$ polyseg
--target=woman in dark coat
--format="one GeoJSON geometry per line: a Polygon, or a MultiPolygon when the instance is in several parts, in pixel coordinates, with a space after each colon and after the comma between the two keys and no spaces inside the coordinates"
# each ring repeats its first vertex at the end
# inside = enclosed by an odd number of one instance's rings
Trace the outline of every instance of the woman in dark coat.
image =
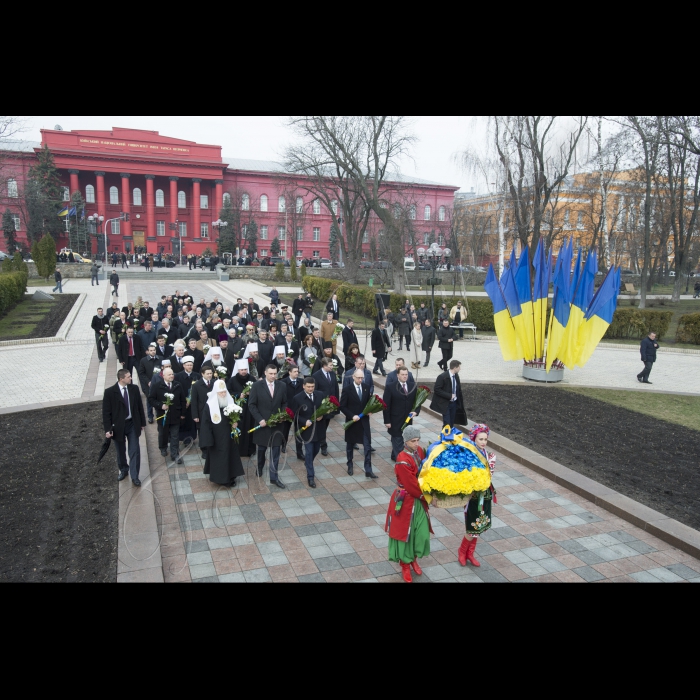
{"type": "Polygon", "coordinates": [[[211,483],[229,487],[235,486],[236,478],[245,474],[239,453],[238,446],[231,435],[232,429],[231,421],[224,411],[229,407],[235,406],[233,399],[226,389],[225,381],[218,380],[214,386],[202,413],[200,433],[200,446],[206,448],[206,460],[203,474],[209,475],[211,483]]]}
{"type": "Polygon", "coordinates": [[[354,371],[356,361],[360,354],[359,346],[354,343],[350,345],[345,353],[345,372],[354,371]]]}
{"type": "Polygon", "coordinates": [[[448,318],[446,318],[437,332],[437,338],[441,352],[442,350],[442,360],[437,364],[443,371],[447,371],[449,367],[449,362],[452,358],[454,345],[454,329],[450,326],[450,322],[448,318]]]}

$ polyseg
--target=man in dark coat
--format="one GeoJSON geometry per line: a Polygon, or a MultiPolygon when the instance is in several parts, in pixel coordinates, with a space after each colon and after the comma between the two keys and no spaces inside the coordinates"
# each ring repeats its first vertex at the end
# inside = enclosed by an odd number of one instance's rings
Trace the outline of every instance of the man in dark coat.
{"type": "Polygon", "coordinates": [[[158,361],[162,364],[163,360],[170,358],[173,348],[167,345],[165,336],[159,336],[156,341],[156,348],[155,355],[158,361]]]}
{"type": "Polygon", "coordinates": [[[190,338],[188,342],[188,346],[186,351],[187,355],[192,356],[194,360],[193,371],[200,372],[205,359],[205,356],[203,352],[197,348],[197,342],[195,338],[190,338]]]}
{"type": "Polygon", "coordinates": [[[420,410],[413,412],[416,384],[409,380],[409,371],[405,366],[397,371],[397,382],[386,388],[383,399],[387,406],[383,413],[383,418],[392,442],[392,452],[391,459],[395,462],[404,445],[402,428],[408,417],[412,418],[419,414],[420,410]]]}
{"type": "Polygon", "coordinates": [[[270,476],[271,483],[282,489],[287,488],[280,479],[278,472],[280,453],[283,437],[281,427],[268,428],[266,422],[273,415],[280,411],[285,411],[287,404],[287,394],[285,385],[277,379],[277,370],[275,366],[269,365],[265,371],[265,377],[253,385],[249,396],[248,405],[255,425],[261,426],[253,435],[258,451],[258,458],[257,473],[259,477],[263,474],[268,446],[271,451],[270,476]]]}
{"type": "Polygon", "coordinates": [[[306,306],[303,294],[299,294],[297,299],[294,300],[292,307],[292,312],[294,316],[295,320],[295,324],[298,326],[302,315],[306,306]]]}
{"type": "Polygon", "coordinates": [[[142,430],[146,425],[146,419],[138,388],[131,384],[131,372],[123,369],[118,372],[118,383],[105,390],[103,398],[103,424],[106,437],[114,440],[117,450],[117,461],[120,473],[118,480],[123,481],[129,473],[133,483],[137,487],[142,486],[139,480],[140,464],[140,453],[139,440],[142,430]],[[128,440],[128,463],[126,456],[126,440],[128,440]]]}
{"type": "Polygon", "coordinates": [[[464,400],[459,375],[461,364],[458,360],[452,360],[449,365],[450,369],[438,376],[434,388],[433,397],[430,408],[442,415],[443,427],[448,425],[454,427],[458,421],[458,412],[463,413],[459,417],[460,424],[466,424],[466,415],[464,411],[464,400]]]}
{"type": "Polygon", "coordinates": [[[636,376],[640,383],[653,384],[648,381],[650,373],[657,358],[657,352],[659,345],[656,341],[657,336],[655,332],[651,332],[648,337],[642,340],[640,349],[641,353],[641,360],[644,364],[644,368],[642,372],[636,376]]]}
{"type": "Polygon", "coordinates": [[[437,331],[437,339],[439,347],[442,352],[442,358],[438,365],[443,371],[447,371],[449,362],[453,356],[454,342],[455,335],[454,330],[450,325],[449,319],[444,319],[442,325],[437,331]]]}
{"type": "Polygon", "coordinates": [[[410,351],[410,335],[411,327],[410,316],[406,309],[402,309],[395,317],[399,338],[399,351],[403,350],[403,342],[405,338],[407,351],[410,351]]]}
{"type": "Polygon", "coordinates": [[[420,308],[416,312],[417,320],[421,323],[421,327],[425,325],[426,321],[431,320],[432,316],[432,312],[431,309],[426,308],[425,303],[421,303],[420,308]]]}
{"type": "Polygon", "coordinates": [[[326,436],[327,424],[326,417],[321,417],[313,423],[311,419],[315,410],[319,408],[327,394],[319,390],[316,381],[313,377],[305,377],[303,391],[294,397],[291,407],[295,415],[295,432],[307,428],[301,434],[300,439],[304,444],[305,462],[308,483],[311,488],[316,488],[315,479],[314,460],[318,453],[322,443],[326,443],[326,436]]]}
{"type": "Polygon", "coordinates": [[[423,339],[421,348],[426,354],[426,358],[423,367],[428,367],[430,360],[430,355],[436,339],[436,332],[430,319],[426,318],[423,324],[421,331],[423,339]]]}
{"type": "MultiPolygon", "coordinates": [[[[395,369],[388,374],[386,378],[385,386],[387,389],[398,381],[398,374],[400,369],[405,368],[405,360],[402,358],[397,358],[395,361],[395,369]]],[[[411,372],[409,370],[408,379],[409,383],[415,383],[415,380],[411,372]]]]}
{"type": "Polygon", "coordinates": [[[339,320],[340,310],[337,294],[333,294],[331,299],[328,302],[326,306],[326,311],[333,314],[333,320],[337,322],[339,320]]]}
{"type": "Polygon", "coordinates": [[[345,327],[342,332],[343,346],[343,350],[345,351],[353,344],[357,344],[359,348],[359,342],[355,331],[354,330],[354,323],[353,319],[348,319],[345,327]]]}
{"type": "Polygon", "coordinates": [[[154,420],[153,409],[151,405],[148,401],[153,377],[157,370],[160,371],[160,361],[156,356],[156,346],[150,345],[146,350],[146,354],[139,364],[138,373],[140,387],[147,401],[147,407],[148,423],[152,424],[154,420]]]}
{"type": "Polygon", "coordinates": [[[169,444],[171,459],[180,465],[184,463],[179,455],[179,436],[180,424],[185,420],[186,402],[186,397],[180,385],[174,381],[174,374],[172,368],[165,368],[162,374],[162,382],[153,382],[149,399],[157,417],[159,447],[162,456],[167,456],[167,449],[169,444]],[[172,394],[173,398],[170,407],[166,403],[166,394],[172,394]]]}
{"type": "Polygon", "coordinates": [[[135,372],[134,368],[139,366],[141,360],[144,354],[141,344],[140,339],[134,335],[134,331],[132,327],[127,327],[125,332],[117,344],[117,356],[119,361],[124,369],[128,369],[130,373],[135,372]]]}
{"type": "Polygon", "coordinates": [[[104,361],[106,353],[109,347],[109,337],[108,333],[109,329],[109,318],[103,314],[103,308],[97,308],[97,314],[93,317],[91,326],[95,333],[95,338],[97,346],[98,356],[100,363],[104,361]]]}
{"type": "MultiPolygon", "coordinates": [[[[282,380],[286,387],[287,391],[287,405],[291,406],[295,397],[299,394],[303,392],[303,382],[300,376],[298,367],[292,367],[289,371],[288,375],[282,380]]],[[[296,453],[298,459],[304,461],[303,443],[295,437],[296,453]]],[[[288,441],[292,423],[285,423],[282,425],[285,435],[285,445],[282,449],[286,453],[286,446],[288,441]]]]}
{"type": "Polygon", "coordinates": [[[237,444],[231,436],[232,426],[230,419],[224,414],[224,409],[234,406],[234,401],[229,393],[223,380],[217,380],[201,412],[200,444],[206,451],[206,459],[203,473],[209,476],[212,483],[230,487],[234,487],[236,478],[245,474],[237,444]]]}
{"type": "Polygon", "coordinates": [[[156,342],[157,335],[155,330],[153,330],[151,319],[149,318],[143,321],[142,328],[136,334],[140,340],[141,346],[144,350],[152,343],[156,342]]]}
{"type": "Polygon", "coordinates": [[[185,411],[185,420],[181,422],[179,436],[179,441],[188,444],[195,441],[197,437],[197,426],[193,420],[191,406],[191,397],[190,393],[193,384],[201,379],[201,374],[194,372],[194,358],[191,356],[186,356],[184,360],[184,371],[175,375],[175,380],[181,387],[186,398],[190,398],[185,411]]]}
{"type": "MultiPolygon", "coordinates": [[[[318,390],[326,396],[332,396],[339,400],[340,397],[338,383],[331,359],[324,357],[313,366],[320,365],[320,369],[313,374],[318,390]]],[[[323,457],[328,455],[328,447],[324,432],[324,436],[320,445],[323,457]]],[[[330,413],[325,416],[326,428],[336,413],[330,413]]]]}
{"type": "Polygon", "coordinates": [[[372,354],[375,360],[374,374],[380,374],[386,378],[386,373],[384,369],[383,364],[387,357],[387,350],[391,345],[386,329],[386,321],[381,321],[378,328],[373,329],[371,337],[371,344],[372,354]]]}
{"type": "Polygon", "coordinates": [[[371,395],[369,388],[364,382],[365,378],[364,371],[360,369],[356,369],[352,376],[352,383],[344,388],[340,403],[340,409],[348,421],[353,420],[354,424],[345,431],[346,450],[348,474],[353,475],[353,467],[354,445],[363,443],[364,449],[364,465],[365,477],[374,479],[378,478],[372,472],[371,456],[372,452],[370,416],[359,417],[367,404],[371,395]]]}
{"type": "Polygon", "coordinates": [[[112,288],[112,295],[117,297],[119,297],[118,290],[120,280],[118,274],[114,270],[110,277],[109,281],[112,288]]]}
{"type": "Polygon", "coordinates": [[[271,363],[274,358],[273,357],[274,346],[268,336],[269,336],[268,332],[261,329],[259,332],[258,351],[259,357],[266,365],[271,363]]]}
{"type": "MultiPolygon", "coordinates": [[[[213,370],[211,366],[207,366],[201,370],[201,379],[191,385],[191,400],[190,407],[192,419],[199,431],[201,428],[201,423],[202,413],[207,401],[209,394],[212,390],[214,382],[213,374],[213,370]]],[[[202,446],[200,438],[200,447],[204,453],[206,449],[202,446]]]]}
{"type": "Polygon", "coordinates": [[[294,339],[294,335],[292,331],[288,330],[284,337],[284,345],[286,349],[286,353],[288,357],[290,352],[292,353],[291,358],[296,363],[298,363],[299,357],[301,350],[300,343],[294,339]]]}

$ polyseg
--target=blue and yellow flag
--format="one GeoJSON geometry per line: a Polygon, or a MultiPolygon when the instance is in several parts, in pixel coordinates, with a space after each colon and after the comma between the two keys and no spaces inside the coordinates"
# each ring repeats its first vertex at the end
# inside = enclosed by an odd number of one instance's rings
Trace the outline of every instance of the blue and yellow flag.
{"type": "Polygon", "coordinates": [[[534,337],[534,359],[540,359],[544,357],[544,346],[546,329],[547,307],[549,284],[549,267],[551,263],[551,250],[550,254],[550,263],[547,262],[542,239],[540,238],[535,254],[533,262],[535,273],[533,297],[534,337]]]}
{"type": "Polygon", "coordinates": [[[58,216],[60,217],[64,217],[69,215],[69,208],[67,205],[65,208],[58,212],[58,216]]]}
{"type": "Polygon", "coordinates": [[[532,289],[530,271],[529,249],[526,246],[522,251],[518,265],[517,270],[514,270],[514,279],[523,318],[523,327],[525,331],[521,340],[523,347],[525,360],[530,361],[535,359],[535,334],[532,289]]]}
{"type": "Polygon", "coordinates": [[[516,339],[516,348],[517,358],[521,360],[524,356],[523,341],[522,341],[525,331],[523,324],[523,317],[514,280],[513,269],[515,256],[513,252],[511,259],[511,266],[504,272],[500,283],[505,301],[508,308],[515,331],[516,339]]]}
{"type": "Polygon", "coordinates": [[[594,248],[589,253],[584,268],[579,277],[572,303],[570,316],[566,334],[563,352],[560,352],[560,359],[568,368],[573,369],[577,363],[579,352],[578,348],[580,343],[579,332],[584,322],[584,316],[592,300],[595,276],[597,272],[597,254],[594,248]]]}
{"type": "Polygon", "coordinates": [[[484,288],[492,302],[494,311],[494,324],[503,358],[506,361],[517,360],[522,358],[518,351],[515,329],[499,282],[496,278],[492,265],[490,265],[484,286],[484,288]]]}
{"type": "Polygon", "coordinates": [[[569,322],[571,305],[570,288],[570,273],[572,249],[564,244],[558,256],[554,281],[554,295],[553,310],[550,323],[546,361],[546,369],[548,373],[554,361],[560,357],[566,333],[566,328],[569,322]]]}
{"type": "Polygon", "coordinates": [[[590,304],[585,316],[585,320],[579,331],[579,345],[577,365],[581,367],[585,365],[612,322],[617,305],[620,282],[620,267],[609,271],[603,283],[590,304]]]}

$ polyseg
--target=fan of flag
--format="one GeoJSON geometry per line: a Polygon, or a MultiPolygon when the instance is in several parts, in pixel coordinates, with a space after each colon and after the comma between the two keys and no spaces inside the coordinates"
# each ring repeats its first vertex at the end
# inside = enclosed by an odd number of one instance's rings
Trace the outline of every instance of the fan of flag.
{"type": "Polygon", "coordinates": [[[590,250],[584,262],[580,248],[572,275],[573,239],[564,243],[559,253],[554,271],[552,273],[552,249],[546,254],[541,238],[533,259],[534,282],[532,278],[529,251],[526,247],[517,261],[514,250],[510,259],[510,265],[498,281],[491,264],[484,285],[494,307],[494,323],[504,361],[523,360],[527,363],[543,365],[549,373],[553,365],[571,368],[585,366],[611,323],[616,309],[620,278],[620,268],[611,268],[596,293],[594,283],[598,268],[597,253],[595,249],[590,250]],[[553,279],[554,286],[553,309],[547,329],[547,310],[549,286],[553,279]]]}

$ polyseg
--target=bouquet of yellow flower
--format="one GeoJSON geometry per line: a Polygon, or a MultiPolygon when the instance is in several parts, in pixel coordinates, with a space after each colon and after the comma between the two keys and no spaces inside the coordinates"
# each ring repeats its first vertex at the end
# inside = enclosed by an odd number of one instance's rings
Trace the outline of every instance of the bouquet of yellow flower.
{"type": "Polygon", "coordinates": [[[419,483],[423,492],[432,498],[432,504],[439,508],[448,508],[460,506],[468,502],[473,492],[485,491],[490,487],[491,481],[489,462],[472,441],[459,431],[448,427],[443,430],[440,441],[430,446],[419,476],[419,483]]]}

